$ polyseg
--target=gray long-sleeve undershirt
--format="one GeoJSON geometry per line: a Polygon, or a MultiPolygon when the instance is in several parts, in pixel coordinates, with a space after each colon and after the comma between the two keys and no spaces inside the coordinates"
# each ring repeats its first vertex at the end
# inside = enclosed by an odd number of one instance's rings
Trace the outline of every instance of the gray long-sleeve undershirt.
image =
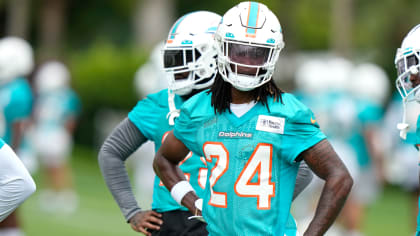
{"type": "Polygon", "coordinates": [[[115,128],[107,138],[102,146],[98,155],[98,160],[101,171],[107,185],[125,218],[128,222],[131,217],[141,210],[133,194],[126,168],[124,163],[128,157],[140,147],[147,140],[134,124],[126,118],[115,128]]]}
{"type": "MultiPolygon", "coordinates": [[[[138,212],[141,211],[132,191],[128,175],[124,164],[125,160],[147,140],[135,125],[127,118],[126,118],[117,126],[107,138],[101,148],[98,156],[98,160],[101,171],[107,185],[117,203],[127,222],[138,212]]],[[[296,180],[293,198],[294,200],[309,184],[314,176],[312,172],[303,160],[300,165],[296,180]]]]}

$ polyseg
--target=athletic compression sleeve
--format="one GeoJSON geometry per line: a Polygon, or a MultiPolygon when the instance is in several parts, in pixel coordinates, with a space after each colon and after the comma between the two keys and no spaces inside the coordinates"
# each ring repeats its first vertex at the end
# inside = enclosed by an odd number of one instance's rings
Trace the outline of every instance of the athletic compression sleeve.
{"type": "Polygon", "coordinates": [[[126,168],[124,163],[126,159],[142,145],[147,140],[134,124],[127,118],[126,118],[115,128],[107,138],[102,146],[98,155],[98,161],[102,174],[107,185],[125,218],[128,222],[131,217],[141,210],[133,194],[126,168]]]}
{"type": "Polygon", "coordinates": [[[33,193],[35,192],[36,186],[32,178],[27,170],[23,164],[10,147],[5,143],[0,150],[0,222],[3,220],[11,213],[33,193]]]}
{"type": "Polygon", "coordinates": [[[297,175],[296,180],[295,187],[293,195],[293,200],[307,187],[312,180],[313,178],[313,174],[311,170],[308,166],[305,161],[301,161],[297,175]]]}

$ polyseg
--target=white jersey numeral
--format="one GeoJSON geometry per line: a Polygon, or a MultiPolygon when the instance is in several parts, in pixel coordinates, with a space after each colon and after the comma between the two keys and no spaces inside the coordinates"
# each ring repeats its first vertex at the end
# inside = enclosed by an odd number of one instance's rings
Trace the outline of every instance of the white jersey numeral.
{"type": "Polygon", "coordinates": [[[273,182],[271,182],[272,172],[272,146],[268,144],[258,144],[256,148],[240,174],[234,186],[235,192],[238,196],[245,197],[257,197],[257,209],[270,209],[271,197],[273,197],[275,193],[275,186],[273,182]],[[255,175],[258,175],[258,182],[251,182],[251,181],[255,175]]]}
{"type": "Polygon", "coordinates": [[[223,143],[218,143],[206,142],[203,147],[203,149],[207,162],[213,162],[213,159],[216,159],[216,162],[214,166],[210,171],[209,183],[210,185],[211,196],[208,204],[218,207],[225,208],[227,207],[227,193],[216,192],[212,189],[221,176],[226,172],[228,168],[229,158],[229,154],[223,143]]]}
{"type": "MultiPolygon", "coordinates": [[[[236,194],[241,197],[257,197],[257,209],[270,209],[271,205],[271,199],[275,194],[275,183],[271,182],[272,172],[272,145],[268,144],[258,144],[257,146],[235,183],[234,188],[236,194]],[[259,179],[255,182],[250,182],[256,174],[259,179]]],[[[229,152],[222,143],[210,142],[205,142],[203,149],[207,162],[212,162],[214,158],[217,160],[214,166],[210,171],[210,176],[209,181],[211,194],[210,199],[208,204],[213,206],[227,208],[227,193],[220,192],[216,192],[213,190],[214,186],[221,176],[227,171],[229,163],[229,152]]]]}
{"type": "MultiPolygon", "coordinates": [[[[199,186],[203,189],[205,189],[207,178],[208,169],[206,168],[199,168],[198,178],[198,182],[199,186]]],[[[204,157],[200,157],[200,159],[205,166],[207,166],[207,163],[205,158],[204,157]]]]}

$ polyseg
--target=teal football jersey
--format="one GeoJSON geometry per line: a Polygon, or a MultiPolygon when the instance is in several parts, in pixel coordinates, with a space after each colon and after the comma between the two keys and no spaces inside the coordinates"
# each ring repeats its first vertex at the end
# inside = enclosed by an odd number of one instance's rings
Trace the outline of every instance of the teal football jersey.
{"type": "Polygon", "coordinates": [[[32,100],[33,102],[32,93],[29,84],[25,78],[19,78],[6,84],[0,85],[0,137],[4,139],[4,141],[10,145],[11,139],[13,135],[13,124],[14,122],[28,118],[31,114],[32,108],[32,100]]]}
{"type": "Polygon", "coordinates": [[[371,159],[368,148],[366,138],[363,132],[365,131],[367,126],[375,126],[379,125],[379,124],[382,119],[383,115],[383,108],[377,104],[372,103],[366,100],[358,99],[360,100],[356,100],[357,121],[360,123],[355,126],[355,131],[349,140],[350,144],[354,147],[357,155],[358,161],[359,166],[363,168],[369,166],[371,162],[371,159]]]}
{"type": "MultiPolygon", "coordinates": [[[[416,135],[417,139],[416,143],[416,147],[419,151],[420,139],[420,114],[418,117],[416,131],[416,135]]],[[[420,212],[418,213],[417,222],[417,232],[420,232],[420,212]]],[[[420,195],[419,197],[418,206],[420,210],[420,195]]],[[[420,163],[419,164],[420,166],[420,163]]]]}
{"type": "MultiPolygon", "coordinates": [[[[154,141],[156,151],[159,149],[165,137],[174,128],[168,123],[167,114],[169,113],[168,96],[168,90],[166,89],[159,92],[149,95],[144,99],[140,101],[128,115],[129,120],[134,123],[143,135],[149,140],[154,141]]],[[[205,160],[199,156],[189,153],[185,159],[178,165],[184,173],[199,197],[203,195],[206,180],[207,170],[205,167],[205,160]]],[[[164,212],[174,210],[183,210],[187,211],[187,208],[181,206],[171,197],[170,193],[157,176],[155,177],[154,186],[152,208],[153,209],[159,212],[164,212]]],[[[180,96],[175,95],[175,105],[178,109],[184,103],[180,96]]]]}
{"type": "Polygon", "coordinates": [[[326,138],[320,130],[312,112],[291,94],[282,94],[283,103],[268,99],[269,110],[259,102],[250,110],[239,118],[229,112],[224,112],[216,115],[211,104],[211,95],[204,91],[185,102],[181,110],[181,115],[175,122],[174,135],[179,139],[193,152],[205,157],[207,162],[208,176],[203,207],[203,215],[208,224],[209,235],[283,235],[286,230],[296,177],[299,164],[295,160],[300,153],[326,138]]]}
{"type": "Polygon", "coordinates": [[[417,120],[416,135],[416,143],[417,149],[419,149],[420,141],[420,114],[417,120]]]}
{"type": "Polygon", "coordinates": [[[5,143],[3,139],[0,138],[0,150],[4,145],[5,143]]]}
{"type": "Polygon", "coordinates": [[[78,97],[74,91],[68,88],[56,91],[40,94],[36,102],[35,107],[35,111],[37,123],[37,128],[43,131],[47,132],[52,130],[61,129],[65,126],[67,121],[72,118],[76,117],[80,114],[81,106],[78,97]]]}

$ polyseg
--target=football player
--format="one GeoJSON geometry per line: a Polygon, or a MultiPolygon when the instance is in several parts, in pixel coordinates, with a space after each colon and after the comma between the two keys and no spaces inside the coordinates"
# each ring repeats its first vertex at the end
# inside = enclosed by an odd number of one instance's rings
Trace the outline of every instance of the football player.
{"type": "Polygon", "coordinates": [[[167,136],[165,141],[155,156],[154,165],[155,171],[162,181],[179,201],[198,217],[202,212],[210,235],[284,235],[286,229],[296,176],[300,162],[304,160],[315,173],[326,181],[324,186],[315,216],[306,231],[310,235],[323,235],[334,221],[343,205],[352,185],[352,179],[347,170],[322,133],[311,111],[290,94],[281,91],[271,79],[280,52],[284,45],[281,25],[277,18],[265,5],[255,2],[242,2],[225,13],[215,35],[217,47],[218,73],[210,90],[199,93],[183,104],[180,115],[175,121],[175,127],[167,136]],[[208,172],[204,198],[200,199],[186,181],[183,173],[178,164],[190,150],[205,158],[208,172]]]}
{"type": "MultiPolygon", "coordinates": [[[[30,116],[32,108],[32,93],[28,81],[23,77],[30,74],[33,68],[33,54],[31,46],[23,39],[15,37],[7,37],[0,40],[0,129],[0,136],[16,153],[20,144],[24,129],[26,125],[26,121],[30,116]]],[[[12,212],[4,221],[0,223],[0,235],[21,235],[22,233],[19,227],[19,223],[16,214],[12,212]]]]}
{"type": "MultiPolygon", "coordinates": [[[[397,70],[398,77],[396,81],[396,86],[403,100],[403,121],[396,126],[400,131],[400,137],[404,139],[411,139],[409,140],[418,150],[420,147],[420,111],[418,111],[416,132],[414,136],[406,136],[410,129],[409,125],[406,121],[406,108],[409,104],[407,103],[416,102],[420,103],[420,27],[420,23],[410,31],[403,40],[400,48],[398,48],[395,59],[395,63],[397,70]]],[[[416,235],[420,235],[420,214],[417,215],[417,224],[416,235]]],[[[420,196],[419,198],[419,207],[420,205],[420,196]]]]}
{"type": "Polygon", "coordinates": [[[0,138],[0,222],[2,221],[11,213],[33,193],[35,192],[36,188],[35,184],[32,178],[29,173],[26,169],[23,164],[10,147],[0,138]]]}
{"type": "MultiPolygon", "coordinates": [[[[143,210],[138,206],[131,189],[124,163],[131,154],[147,140],[154,141],[156,151],[173,127],[173,123],[179,112],[178,108],[190,97],[199,91],[210,86],[213,82],[216,72],[215,50],[213,36],[221,17],[215,13],[204,11],[198,11],[186,15],[177,20],[171,29],[163,50],[164,68],[168,77],[169,88],[149,95],[138,103],[128,115],[128,117],[119,124],[105,141],[98,156],[102,173],[108,186],[126,219],[134,230],[149,235],[207,235],[205,224],[199,221],[186,219],[191,215],[186,208],[177,203],[162,183],[159,178],[155,178],[154,183],[152,210],[143,210]]],[[[188,177],[190,182],[198,193],[204,189],[206,176],[205,162],[199,157],[190,153],[185,158],[180,166],[188,177]]]]}
{"type": "MultiPolygon", "coordinates": [[[[129,113],[128,118],[119,125],[106,140],[99,154],[99,161],[102,172],[109,188],[120,207],[127,221],[129,221],[134,230],[145,233],[147,228],[155,234],[172,232],[177,235],[187,231],[193,234],[208,234],[204,229],[205,225],[194,220],[189,222],[186,217],[191,216],[188,210],[172,199],[171,195],[157,177],[155,180],[152,209],[155,211],[142,211],[138,206],[131,191],[124,165],[124,161],[146,140],[154,140],[157,149],[167,134],[173,127],[173,123],[178,114],[178,108],[194,94],[208,87],[212,84],[217,71],[215,58],[217,54],[213,37],[221,17],[213,13],[200,11],[182,16],[174,25],[170,31],[167,41],[164,46],[163,55],[164,69],[167,73],[169,88],[151,95],[140,101],[134,109],[129,113]],[[194,231],[193,227],[198,227],[198,231],[194,231]]],[[[186,172],[187,177],[199,195],[205,187],[207,176],[206,161],[190,152],[179,167],[186,172]]],[[[294,198],[312,181],[312,173],[306,165],[302,164],[299,168],[294,198]]],[[[288,227],[291,232],[296,232],[296,226],[292,217],[290,217],[288,227]]]]}
{"type": "Polygon", "coordinates": [[[41,206],[43,210],[52,211],[58,211],[64,213],[72,213],[77,209],[78,201],[77,196],[73,189],[71,168],[68,164],[72,149],[72,135],[77,123],[77,118],[80,112],[80,102],[77,95],[70,87],[70,73],[65,65],[57,61],[49,61],[41,65],[35,76],[35,90],[37,94],[37,98],[34,107],[32,144],[41,162],[45,168],[48,180],[47,188],[41,192],[41,206]]]}

